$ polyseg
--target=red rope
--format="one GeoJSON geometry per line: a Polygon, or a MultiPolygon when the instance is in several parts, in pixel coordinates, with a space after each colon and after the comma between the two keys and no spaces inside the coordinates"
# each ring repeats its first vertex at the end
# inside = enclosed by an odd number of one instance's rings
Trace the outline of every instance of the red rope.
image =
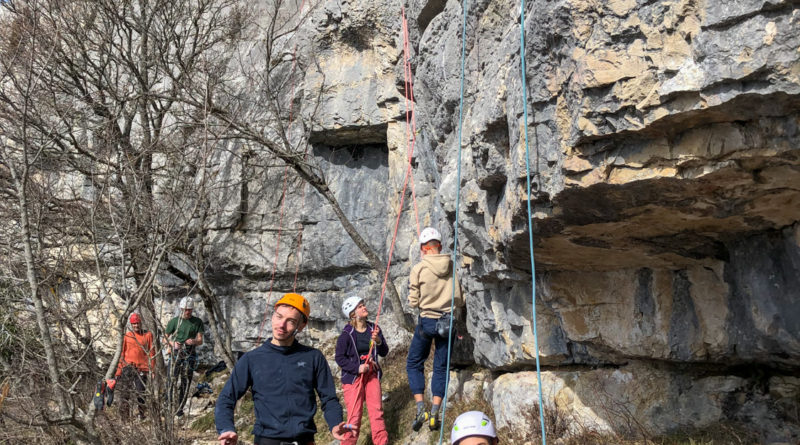
{"type": "MultiPolygon", "coordinates": [[[[283,182],[280,211],[279,212],[279,226],[276,241],[275,255],[268,294],[267,301],[271,299],[279,255],[280,241],[282,232],[288,176],[289,165],[286,164],[283,175],[283,182]]],[[[293,121],[293,112],[295,88],[295,76],[297,60],[296,58],[297,46],[296,42],[293,49],[292,68],[291,73],[292,83],[289,110],[289,119],[287,128],[291,128],[293,121]]],[[[264,311],[259,329],[256,345],[260,344],[264,326],[269,310],[269,305],[267,304],[264,311]]],[[[303,0],[298,11],[301,16],[300,24],[303,22],[302,11],[305,4],[305,0],[303,0]]],[[[303,190],[303,202],[305,199],[305,187],[303,190]]],[[[296,285],[297,270],[295,276],[295,287],[296,285]]]]}
{"type": "MultiPolygon", "coordinates": [[[[279,226],[276,239],[275,258],[271,275],[270,285],[268,293],[267,301],[270,300],[274,284],[277,267],[277,264],[279,256],[280,240],[282,232],[285,202],[288,178],[288,164],[284,170],[282,194],[279,216],[279,226]]],[[[256,345],[260,344],[263,330],[269,308],[268,304],[263,314],[256,345]]]]}
{"type": "MultiPolygon", "coordinates": [[[[406,16],[404,7],[402,7],[402,26],[404,42],[403,46],[404,50],[404,71],[406,114],[405,112],[406,122],[406,131],[411,127],[411,136],[408,154],[409,169],[411,166],[413,153],[415,148],[417,131],[416,126],[415,103],[413,91],[413,83],[410,59],[410,41],[406,16]],[[409,113],[411,117],[411,123],[409,126],[409,113]]],[[[418,236],[420,232],[419,216],[415,194],[415,183],[413,179],[413,171],[412,173],[411,188],[417,232],[418,236]]]]}
{"type": "MultiPolygon", "coordinates": [[[[300,261],[299,259],[302,253],[302,249],[303,233],[304,227],[302,223],[302,215],[301,220],[298,224],[297,247],[297,253],[294,258],[295,266],[295,270],[293,286],[293,292],[296,292],[300,261]]],[[[305,182],[302,188],[301,209],[305,210],[306,192],[307,185],[305,182]]],[[[308,145],[306,145],[304,156],[304,161],[306,161],[308,153],[308,145]]]]}
{"type": "MultiPolygon", "coordinates": [[[[406,137],[409,142],[408,149],[408,163],[399,205],[394,229],[387,260],[387,265],[381,290],[378,309],[376,313],[375,326],[378,327],[386,288],[388,281],[392,258],[395,245],[404,203],[407,187],[412,174],[412,167],[413,151],[415,147],[415,115],[409,110],[413,110],[413,96],[409,97],[413,90],[411,74],[411,69],[409,57],[410,48],[409,44],[407,23],[404,6],[402,9],[402,27],[404,43],[404,65],[405,63],[404,75],[406,106],[406,117],[407,127],[410,119],[412,129],[411,134],[411,138],[406,137]]],[[[412,196],[415,213],[417,208],[414,192],[413,181],[412,181],[412,196]]],[[[417,232],[419,235],[419,219],[417,213],[417,232]]],[[[370,354],[374,345],[371,343],[370,354]]]]}
{"type": "MultiPolygon", "coordinates": [[[[414,108],[413,81],[410,60],[410,50],[408,26],[404,7],[402,7],[402,24],[404,59],[404,75],[406,114],[406,134],[408,157],[408,163],[391,243],[388,255],[386,271],[382,285],[378,308],[374,325],[378,326],[390,272],[391,262],[399,228],[405,197],[409,182],[411,182],[411,193],[418,236],[420,231],[419,215],[413,178],[412,163],[416,140],[416,122],[414,108]],[[410,137],[407,135],[410,130],[410,137]]],[[[276,254],[273,268],[268,296],[269,301],[272,292],[279,254],[279,244],[282,230],[287,182],[288,165],[284,172],[284,181],[281,202],[280,219],[276,245],[276,254]]],[[[302,247],[303,226],[301,221],[298,232],[298,253],[295,257],[295,272],[293,289],[296,289],[299,266],[299,258],[302,247]]],[[[257,345],[260,341],[269,307],[267,307],[263,315],[258,337],[257,345]]],[[[306,183],[302,190],[302,203],[301,208],[305,208],[306,188],[306,183]]],[[[289,126],[291,126],[293,117],[293,100],[290,106],[290,119],[289,126]]],[[[295,73],[296,57],[293,57],[292,73],[295,73]]],[[[293,76],[292,85],[292,93],[290,97],[294,97],[295,85],[293,76]]],[[[308,148],[307,146],[303,159],[307,158],[308,148]]],[[[299,9],[302,10],[305,0],[299,9]]],[[[296,44],[293,52],[296,54],[296,44]]]]}

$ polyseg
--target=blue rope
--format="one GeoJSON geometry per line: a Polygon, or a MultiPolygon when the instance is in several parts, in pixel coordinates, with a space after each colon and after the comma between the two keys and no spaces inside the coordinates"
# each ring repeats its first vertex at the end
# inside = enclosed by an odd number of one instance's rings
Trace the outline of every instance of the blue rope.
{"type": "MultiPolygon", "coordinates": [[[[464,87],[465,60],[466,46],[466,24],[468,5],[468,0],[463,0],[462,35],[461,67],[460,74],[460,93],[458,134],[456,198],[455,210],[454,237],[454,242],[452,254],[452,271],[453,283],[451,295],[451,308],[450,313],[453,314],[454,306],[454,299],[457,282],[456,266],[459,228],[459,218],[461,178],[462,137],[463,119],[464,87]]],[[[445,394],[444,395],[442,405],[442,426],[446,417],[447,400],[449,391],[450,361],[452,343],[453,321],[454,317],[450,316],[450,329],[448,337],[448,352],[447,357],[445,394]]],[[[444,427],[441,427],[439,437],[438,444],[441,445],[443,440],[444,427]]]]}
{"type": "Polygon", "coordinates": [[[536,313],[536,282],[533,239],[533,234],[531,202],[530,157],[528,143],[528,122],[526,73],[525,54],[525,13],[524,8],[525,4],[525,0],[521,0],[520,41],[521,55],[521,72],[523,96],[524,126],[524,132],[526,160],[527,204],[528,227],[531,270],[532,280],[532,323],[534,338],[534,343],[536,354],[536,369],[538,385],[539,410],[542,436],[542,444],[546,445],[546,433],[544,419],[544,411],[542,391],[542,383],[540,365],[536,313]]]}

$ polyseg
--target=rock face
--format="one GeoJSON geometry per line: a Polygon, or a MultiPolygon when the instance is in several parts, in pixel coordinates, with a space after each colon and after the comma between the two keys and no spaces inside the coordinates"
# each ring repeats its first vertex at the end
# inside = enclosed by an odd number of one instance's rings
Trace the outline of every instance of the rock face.
{"type": "MultiPolygon", "coordinates": [[[[500,375],[484,392],[495,408],[498,424],[535,431],[538,422],[514,423],[536,403],[535,346],[532,325],[532,280],[527,221],[526,148],[531,172],[538,342],[546,403],[598,430],[620,434],[656,434],[733,419],[756,425],[768,440],[799,440],[797,375],[800,362],[800,122],[800,3],[791,0],[701,1],[588,0],[532,1],[525,3],[526,97],[520,74],[519,4],[505,0],[464,1],[416,0],[407,9],[415,103],[406,103],[400,5],[386,2],[322,2],[314,6],[302,30],[318,68],[307,70],[303,86],[303,114],[315,122],[311,135],[313,153],[346,212],[378,253],[387,256],[408,162],[408,141],[414,139],[413,180],[416,205],[406,196],[390,275],[404,298],[408,271],[417,259],[416,225],[439,227],[452,247],[453,224],[458,215],[460,274],[468,302],[461,321],[466,338],[453,360],[460,364],[474,362],[500,375]],[[467,4],[463,113],[459,108],[462,4],[467,4]],[[407,128],[404,111],[413,105],[417,131],[407,128]],[[311,100],[324,85],[321,102],[311,100]]],[[[250,189],[249,215],[233,230],[212,231],[214,287],[225,297],[242,349],[256,337],[264,306],[292,287],[297,262],[301,289],[311,298],[315,313],[309,331],[311,341],[331,341],[344,323],[338,307],[351,292],[365,296],[375,312],[383,276],[372,270],[321,198],[291,178],[282,235],[278,236],[280,189],[250,189]],[[275,289],[268,288],[274,257],[278,256],[275,289]]],[[[275,171],[228,167],[227,175],[247,175],[263,185],[275,171]]],[[[409,338],[398,326],[385,326],[397,345],[409,338]]],[[[235,226],[236,210],[232,207],[226,227],[235,226]]],[[[219,205],[240,201],[222,195],[219,205]]]]}

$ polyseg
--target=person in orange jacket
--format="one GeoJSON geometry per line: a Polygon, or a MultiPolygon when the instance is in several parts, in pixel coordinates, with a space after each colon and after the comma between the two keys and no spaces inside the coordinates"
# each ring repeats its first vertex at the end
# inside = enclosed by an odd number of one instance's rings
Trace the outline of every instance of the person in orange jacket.
{"type": "Polygon", "coordinates": [[[129,319],[131,330],[125,334],[121,355],[116,372],[115,377],[118,383],[122,383],[123,387],[120,396],[120,415],[123,419],[127,419],[130,409],[130,400],[132,395],[136,396],[140,419],[145,416],[145,400],[146,386],[151,370],[155,369],[155,350],[152,333],[143,329],[141,318],[138,313],[132,313],[129,319]]]}

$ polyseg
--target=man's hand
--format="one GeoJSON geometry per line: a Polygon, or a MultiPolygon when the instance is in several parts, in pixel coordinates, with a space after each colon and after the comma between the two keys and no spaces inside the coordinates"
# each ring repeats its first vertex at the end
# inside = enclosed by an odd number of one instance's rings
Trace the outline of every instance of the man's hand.
{"type": "Polygon", "coordinates": [[[368,372],[370,370],[369,365],[365,363],[366,364],[363,364],[359,365],[359,374],[363,374],[368,372]]]}
{"type": "Polygon", "coordinates": [[[331,433],[334,438],[338,440],[345,440],[350,437],[355,438],[358,433],[358,429],[353,425],[345,424],[344,421],[337,425],[332,428],[331,433]]]}
{"type": "Polygon", "coordinates": [[[218,438],[220,445],[235,445],[238,440],[238,436],[236,432],[231,431],[227,431],[220,434],[218,438]]]}
{"type": "Polygon", "coordinates": [[[178,350],[181,349],[182,346],[180,342],[175,341],[174,343],[173,341],[173,346],[174,350],[178,350]]]}
{"type": "Polygon", "coordinates": [[[187,339],[184,343],[187,345],[191,345],[193,344],[193,340],[191,339],[187,339]]]}

